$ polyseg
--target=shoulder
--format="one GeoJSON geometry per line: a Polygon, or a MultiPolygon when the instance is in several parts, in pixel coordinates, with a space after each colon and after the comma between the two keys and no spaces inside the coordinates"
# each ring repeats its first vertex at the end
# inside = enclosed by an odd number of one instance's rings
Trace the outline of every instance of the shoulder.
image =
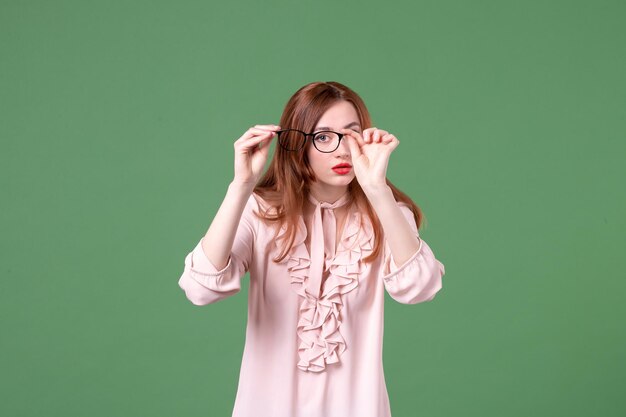
{"type": "Polygon", "coordinates": [[[257,228],[261,225],[268,226],[268,216],[271,217],[277,212],[274,206],[269,202],[258,194],[254,192],[249,196],[243,214],[243,216],[251,222],[256,224],[257,228]]]}
{"type": "Polygon", "coordinates": [[[254,192],[250,196],[247,203],[247,208],[248,208],[257,212],[265,212],[271,208],[271,204],[258,194],[254,192]]]}
{"type": "MultiPolygon", "coordinates": [[[[414,217],[413,216],[413,212],[410,206],[406,203],[402,201],[396,201],[396,205],[400,208],[401,212],[406,216],[414,217]]],[[[354,214],[363,214],[365,218],[369,218],[370,217],[364,214],[366,214],[366,210],[360,205],[355,205],[355,209],[351,212],[354,214]]]]}
{"type": "MultiPolygon", "coordinates": [[[[362,219],[371,222],[371,219],[367,213],[366,209],[360,204],[355,204],[350,212],[348,217],[351,222],[358,222],[362,219]]],[[[407,203],[400,201],[396,201],[397,206],[398,206],[405,217],[413,217],[413,212],[411,208],[407,203]]]]}

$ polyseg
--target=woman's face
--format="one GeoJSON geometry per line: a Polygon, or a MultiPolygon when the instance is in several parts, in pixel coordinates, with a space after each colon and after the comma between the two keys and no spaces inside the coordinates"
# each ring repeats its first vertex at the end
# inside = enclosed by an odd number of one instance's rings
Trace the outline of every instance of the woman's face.
{"type": "MultiPolygon", "coordinates": [[[[314,197],[328,201],[334,201],[343,194],[350,183],[355,178],[354,169],[351,168],[346,172],[332,170],[335,165],[346,163],[352,166],[351,153],[345,136],[340,142],[339,146],[333,153],[322,153],[315,148],[312,143],[308,145],[307,154],[309,162],[318,180],[310,185],[314,197]]],[[[349,128],[361,132],[357,111],[350,102],[342,100],[333,105],[322,115],[313,132],[328,130],[340,133],[342,128],[349,128]]]]}

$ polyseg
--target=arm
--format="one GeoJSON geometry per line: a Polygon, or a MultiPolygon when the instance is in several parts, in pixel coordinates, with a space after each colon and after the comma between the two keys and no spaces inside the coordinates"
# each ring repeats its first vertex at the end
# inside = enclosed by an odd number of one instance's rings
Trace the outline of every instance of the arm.
{"type": "Polygon", "coordinates": [[[253,251],[253,245],[256,234],[256,226],[253,210],[257,207],[251,189],[233,182],[229,186],[226,196],[205,235],[191,252],[186,256],[184,272],[179,280],[179,286],[184,290],[187,297],[193,304],[204,305],[216,302],[240,291],[240,279],[248,270],[253,251]]]}
{"type": "Polygon", "coordinates": [[[398,265],[402,265],[414,255],[420,246],[419,237],[411,228],[397,203],[389,186],[385,185],[383,187],[377,188],[370,187],[364,190],[378,217],[384,230],[393,258],[398,265]]]}
{"type": "Polygon", "coordinates": [[[238,226],[240,222],[243,211],[253,191],[248,187],[233,182],[229,185],[227,193],[206,234],[202,240],[202,247],[209,261],[218,269],[223,269],[227,264],[238,226]]]}
{"type": "Polygon", "coordinates": [[[383,253],[383,279],[385,287],[392,298],[401,303],[412,304],[431,300],[442,287],[442,277],[445,273],[444,265],[436,259],[430,247],[420,238],[412,211],[408,207],[399,205],[394,199],[392,191],[388,186],[378,187],[368,187],[364,191],[377,214],[383,227],[385,235],[385,247],[383,253]]]}

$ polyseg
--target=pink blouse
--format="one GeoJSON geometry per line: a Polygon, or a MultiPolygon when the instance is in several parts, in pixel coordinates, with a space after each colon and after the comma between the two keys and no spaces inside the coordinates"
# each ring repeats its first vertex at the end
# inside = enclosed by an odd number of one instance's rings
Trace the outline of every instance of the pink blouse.
{"type": "MultiPolygon", "coordinates": [[[[243,212],[227,265],[218,271],[205,255],[200,241],[186,257],[184,271],[178,283],[193,304],[202,305],[214,303],[239,292],[242,278],[249,271],[248,314],[246,336],[233,417],[390,417],[391,413],[384,375],[382,357],[384,314],[384,288],[395,301],[405,304],[414,304],[431,300],[442,287],[444,265],[436,259],[430,247],[420,237],[420,246],[416,253],[401,266],[396,266],[386,240],[381,258],[367,264],[361,261],[373,250],[373,228],[367,217],[363,215],[363,226],[359,227],[361,213],[355,210],[348,214],[340,240],[336,245],[336,222],[333,209],[348,203],[348,193],[333,204],[317,202],[310,194],[308,199],[316,205],[312,223],[310,255],[305,243],[307,230],[303,217],[299,216],[299,227],[294,244],[288,256],[278,264],[271,260],[279,253],[281,240],[273,238],[274,230],[255,217],[252,211],[268,204],[259,196],[252,193],[243,212]]],[[[411,209],[403,203],[397,203],[415,234],[419,235],[411,209]]],[[[279,230],[278,238],[286,233],[286,225],[279,230]]]]}

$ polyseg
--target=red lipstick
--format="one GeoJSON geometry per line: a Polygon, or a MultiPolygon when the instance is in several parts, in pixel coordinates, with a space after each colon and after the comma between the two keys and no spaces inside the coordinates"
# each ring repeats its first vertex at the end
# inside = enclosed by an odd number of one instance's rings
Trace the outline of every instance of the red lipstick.
{"type": "Polygon", "coordinates": [[[332,168],[334,172],[338,173],[336,174],[344,175],[350,172],[352,167],[349,163],[342,163],[337,165],[332,168]]]}

